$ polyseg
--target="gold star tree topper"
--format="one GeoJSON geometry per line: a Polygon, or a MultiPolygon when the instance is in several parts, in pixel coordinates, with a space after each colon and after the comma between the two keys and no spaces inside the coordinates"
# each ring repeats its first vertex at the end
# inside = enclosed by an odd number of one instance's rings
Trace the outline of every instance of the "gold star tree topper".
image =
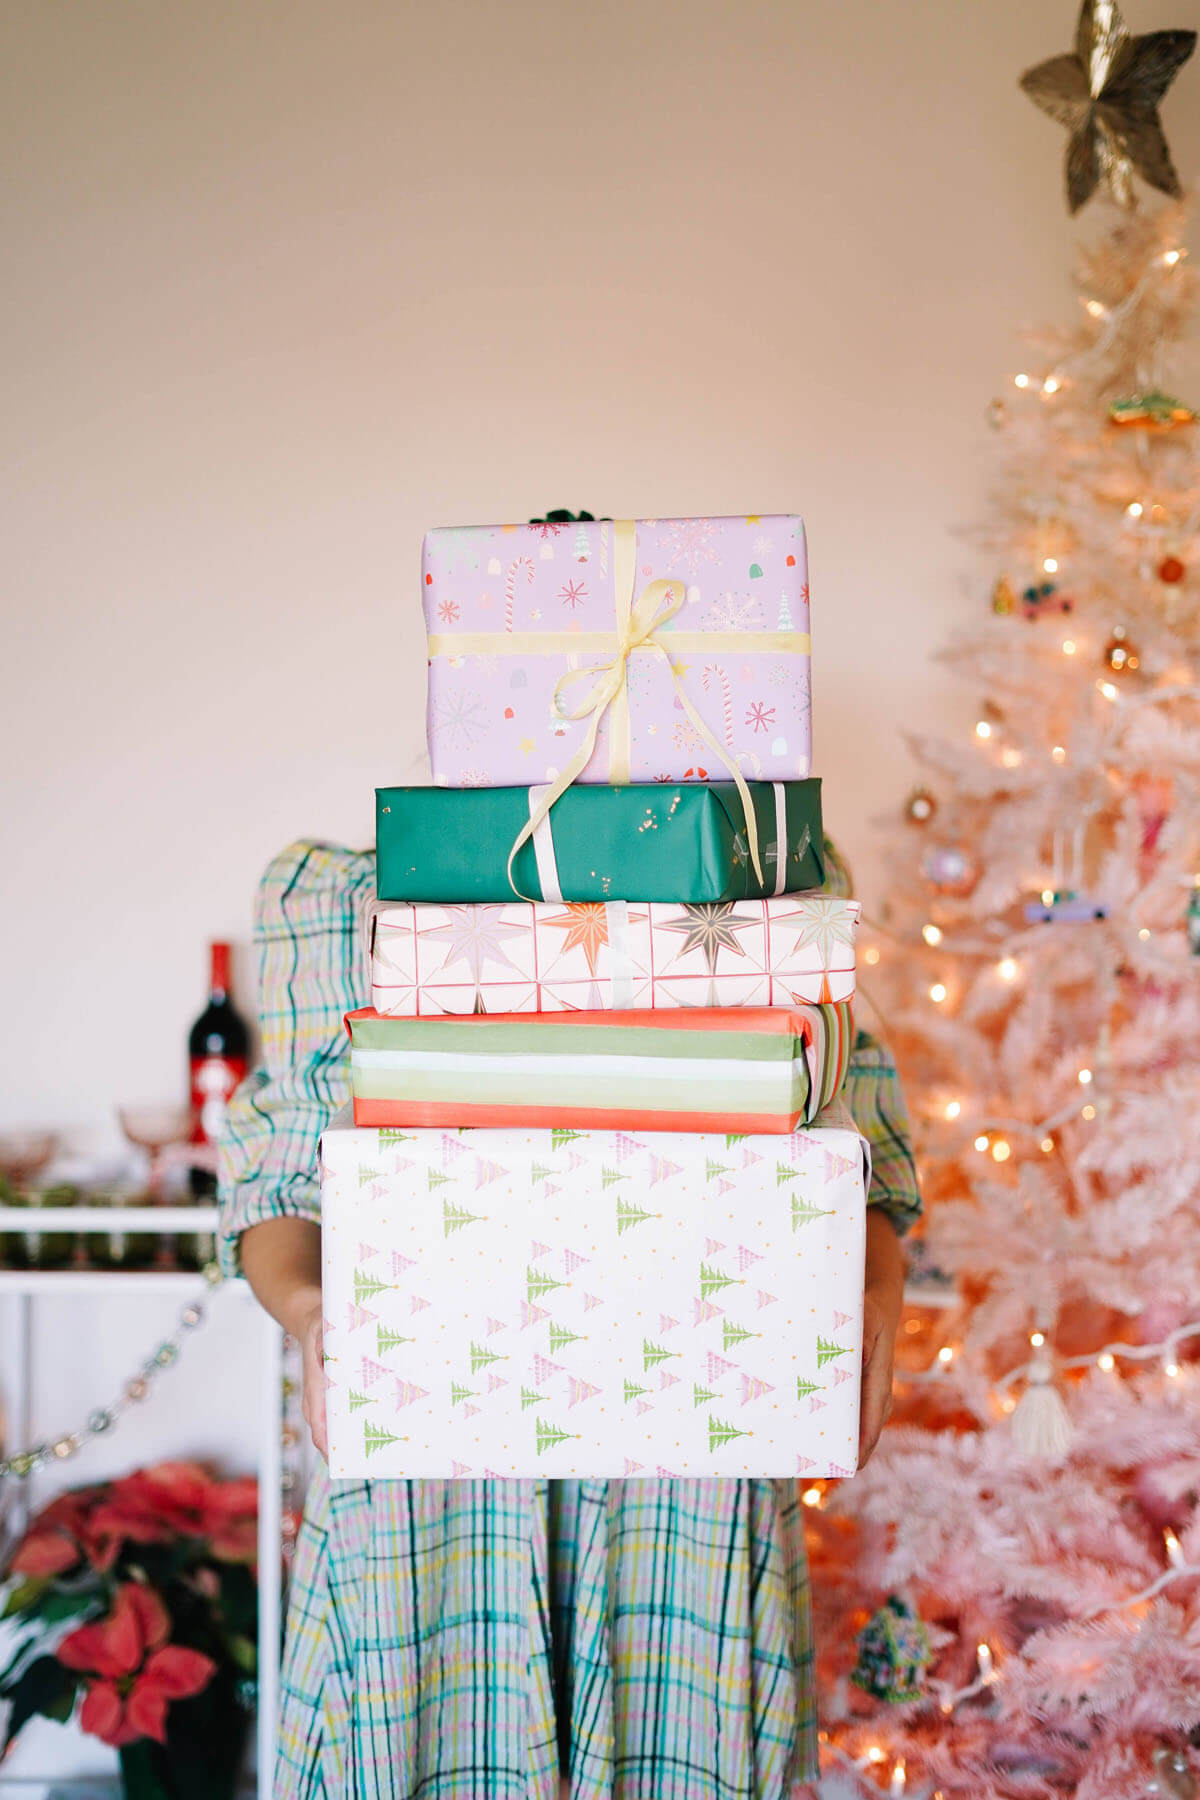
{"type": "Polygon", "coordinates": [[[1067,202],[1072,215],[1082,207],[1103,179],[1116,203],[1128,208],[1135,204],[1132,181],[1135,170],[1149,184],[1175,197],[1181,191],[1158,116],[1158,105],[1178,70],[1195,49],[1196,31],[1177,29],[1130,36],[1115,0],[1083,0],[1077,27],[1075,51],[1052,58],[1024,72],[1019,84],[1039,107],[1070,130],[1066,162],[1067,202]]]}

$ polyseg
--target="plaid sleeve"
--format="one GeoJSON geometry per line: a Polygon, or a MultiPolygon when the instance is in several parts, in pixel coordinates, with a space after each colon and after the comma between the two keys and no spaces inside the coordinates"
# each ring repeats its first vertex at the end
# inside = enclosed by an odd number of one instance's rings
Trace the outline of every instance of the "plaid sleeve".
{"type": "Polygon", "coordinates": [[[920,1216],[922,1204],[916,1173],[907,1108],[893,1057],[885,1044],[860,1027],[857,1032],[842,1096],[859,1130],[872,1146],[872,1174],[868,1204],[885,1210],[902,1236],[920,1216]]]}
{"type": "Polygon", "coordinates": [[[320,1218],[317,1148],[324,1126],[349,1097],[349,1049],[343,1014],[365,1003],[366,983],[359,924],[360,905],[375,883],[375,855],[299,841],[272,861],[258,890],[254,931],[259,979],[260,1063],[232,1097],[218,1151],[219,1246],[222,1269],[228,1276],[239,1272],[238,1239],[249,1226],[280,1215],[320,1218]]]}

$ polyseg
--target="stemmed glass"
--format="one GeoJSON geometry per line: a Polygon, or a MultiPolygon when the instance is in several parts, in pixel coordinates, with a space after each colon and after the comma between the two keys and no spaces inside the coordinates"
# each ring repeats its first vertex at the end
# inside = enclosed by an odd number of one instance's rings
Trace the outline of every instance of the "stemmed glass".
{"type": "MultiPolygon", "coordinates": [[[[132,1145],[148,1152],[149,1162],[146,1196],[153,1204],[164,1204],[166,1176],[173,1160],[169,1153],[174,1146],[187,1144],[194,1126],[190,1107],[169,1103],[138,1103],[118,1107],[118,1118],[125,1137],[132,1145]]],[[[162,1235],[157,1241],[154,1258],[154,1266],[161,1269],[176,1267],[175,1246],[170,1236],[162,1235]]]]}

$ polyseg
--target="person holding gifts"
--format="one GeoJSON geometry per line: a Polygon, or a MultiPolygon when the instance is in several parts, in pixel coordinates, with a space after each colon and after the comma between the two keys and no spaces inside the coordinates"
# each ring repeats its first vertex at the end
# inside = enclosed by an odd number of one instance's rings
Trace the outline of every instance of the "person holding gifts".
{"type": "MultiPolygon", "coordinates": [[[[797,1800],[818,1772],[808,1579],[798,1485],[794,1480],[573,1480],[333,1481],[319,1464],[308,1498],[291,1575],[276,1798],[431,1800],[797,1800]]],[[[226,1274],[244,1272],[261,1302],[303,1346],[304,1410],[318,1451],[325,1448],[318,1145],[322,1132],[349,1095],[349,1045],[342,1016],[366,1003],[359,916],[375,888],[375,855],[301,842],[269,867],[256,903],[263,1061],[231,1103],[221,1154],[222,1259],[226,1274]]],[[[868,1211],[860,1460],[869,1455],[888,1414],[903,1275],[900,1237],[921,1210],[905,1111],[892,1058],[881,1042],[858,1030],[843,1096],[874,1157],[868,1211]]],[[[831,856],[831,892],[848,892],[844,873],[831,856]]]]}

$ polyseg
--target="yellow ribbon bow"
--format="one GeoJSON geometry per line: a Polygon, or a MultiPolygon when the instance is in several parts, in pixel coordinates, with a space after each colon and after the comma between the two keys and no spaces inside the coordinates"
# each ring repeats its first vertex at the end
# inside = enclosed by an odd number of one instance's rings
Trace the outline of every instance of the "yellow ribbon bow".
{"type": "Polygon", "coordinates": [[[557,681],[553,696],[556,713],[562,718],[589,721],[582,743],[564,768],[544,792],[517,837],[508,856],[507,871],[510,887],[523,898],[513,876],[513,863],[523,844],[532,838],[552,807],[592,759],[601,722],[610,710],[610,782],[626,786],[630,777],[630,727],[628,693],[629,656],[641,651],[659,657],[670,672],[681,707],[698,736],[729,770],[742,802],[750,857],[760,887],[765,886],[759,852],[757,822],[749,789],[739,767],[692,705],[670,656],[654,634],[680,610],[686,593],[683,579],[660,578],[650,583],[634,601],[636,558],[635,521],[614,521],[614,574],[617,610],[617,640],[615,653],[608,662],[567,670],[557,681]],[[585,699],[573,710],[564,710],[565,691],[576,682],[590,677],[593,683],[585,699]]]}

